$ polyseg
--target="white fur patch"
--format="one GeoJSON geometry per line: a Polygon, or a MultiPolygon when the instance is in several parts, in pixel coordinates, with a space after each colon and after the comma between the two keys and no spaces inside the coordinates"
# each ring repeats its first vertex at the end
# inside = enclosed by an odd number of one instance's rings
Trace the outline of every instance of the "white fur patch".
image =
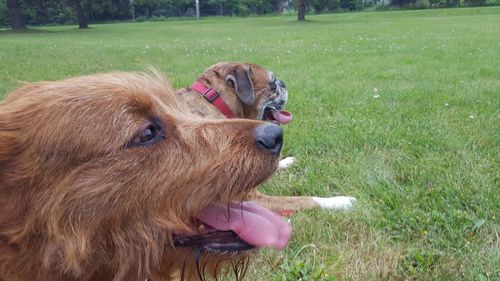
{"type": "Polygon", "coordinates": [[[279,170],[284,170],[290,167],[296,160],[296,158],[294,157],[287,157],[279,161],[278,171],[279,170]]]}
{"type": "Polygon", "coordinates": [[[335,210],[348,210],[352,208],[356,200],[354,197],[344,196],[336,196],[334,197],[325,198],[321,197],[312,197],[313,200],[320,205],[321,208],[335,210]]]}

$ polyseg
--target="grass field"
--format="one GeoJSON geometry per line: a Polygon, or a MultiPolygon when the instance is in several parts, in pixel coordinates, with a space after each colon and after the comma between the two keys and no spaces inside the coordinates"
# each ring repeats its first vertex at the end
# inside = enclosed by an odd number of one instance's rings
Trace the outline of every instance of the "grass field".
{"type": "Polygon", "coordinates": [[[285,127],[284,156],[294,155],[299,162],[287,171],[276,175],[263,189],[272,194],[300,195],[313,194],[325,196],[348,195],[358,198],[357,207],[349,212],[310,211],[294,215],[291,219],[294,229],[293,240],[284,252],[265,250],[258,255],[248,273],[249,280],[500,280],[500,187],[498,162],[500,153],[500,8],[467,9],[344,14],[309,16],[307,23],[297,23],[293,17],[226,18],[146,23],[94,25],[88,30],[78,30],[72,26],[39,28],[22,34],[0,31],[0,97],[18,86],[20,81],[46,80],[112,70],[141,70],[150,63],[168,74],[175,87],[188,86],[205,67],[220,61],[250,61],[271,69],[287,83],[290,95],[289,110],[294,113],[295,121],[285,127]]]}

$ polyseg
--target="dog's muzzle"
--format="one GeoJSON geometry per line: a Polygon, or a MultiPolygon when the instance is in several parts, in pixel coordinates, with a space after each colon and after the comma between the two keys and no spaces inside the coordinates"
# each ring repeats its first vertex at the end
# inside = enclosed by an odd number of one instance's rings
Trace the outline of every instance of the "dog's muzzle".
{"type": "Polygon", "coordinates": [[[275,97],[264,104],[262,114],[262,119],[268,121],[279,124],[286,124],[293,120],[292,114],[284,109],[288,99],[288,93],[285,86],[284,82],[280,80],[276,80],[271,82],[270,81],[271,90],[275,93],[275,97]]]}

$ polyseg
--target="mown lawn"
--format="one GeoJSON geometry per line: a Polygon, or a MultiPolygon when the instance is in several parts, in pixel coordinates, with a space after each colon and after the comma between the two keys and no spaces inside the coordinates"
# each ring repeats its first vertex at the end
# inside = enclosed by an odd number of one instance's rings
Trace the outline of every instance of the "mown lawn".
{"type": "Polygon", "coordinates": [[[348,195],[358,197],[357,207],[349,212],[310,211],[294,215],[291,219],[294,229],[293,239],[285,252],[261,251],[248,272],[248,280],[300,280],[344,280],[500,280],[500,188],[498,163],[500,150],[500,8],[443,10],[344,14],[309,16],[307,23],[297,23],[294,17],[229,18],[145,23],[94,25],[88,30],[78,30],[72,26],[38,28],[30,32],[18,34],[0,30],[0,97],[19,86],[19,82],[52,79],[112,70],[141,70],[152,64],[167,73],[175,87],[188,86],[205,67],[220,61],[250,61],[271,69],[286,82],[291,96],[288,108],[296,119],[286,127],[284,156],[294,155],[299,162],[290,169],[276,176],[262,188],[272,194],[301,195],[312,194],[325,196],[348,195]]]}

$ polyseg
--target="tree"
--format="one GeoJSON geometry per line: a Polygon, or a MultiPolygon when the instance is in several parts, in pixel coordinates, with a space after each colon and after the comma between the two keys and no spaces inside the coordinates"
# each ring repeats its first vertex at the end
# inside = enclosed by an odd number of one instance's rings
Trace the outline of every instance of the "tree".
{"type": "Polygon", "coordinates": [[[298,11],[298,21],[305,21],[306,5],[306,0],[299,0],[297,1],[298,11]]]}
{"type": "Polygon", "coordinates": [[[408,7],[415,6],[416,0],[392,0],[391,3],[393,5],[401,7],[408,7]]]}
{"type": "Polygon", "coordinates": [[[213,5],[215,5],[219,7],[220,15],[221,17],[223,14],[223,4],[227,1],[225,0],[208,0],[208,4],[209,3],[213,5]]]}
{"type": "Polygon", "coordinates": [[[481,6],[485,5],[486,1],[487,0],[465,0],[464,3],[467,6],[481,6]]]}
{"type": "Polygon", "coordinates": [[[24,18],[22,13],[22,9],[20,0],[7,0],[7,10],[10,20],[10,25],[13,30],[21,30],[26,29],[26,26],[24,18]]]}
{"type": "Polygon", "coordinates": [[[80,29],[83,29],[88,28],[88,24],[87,19],[83,10],[81,4],[80,0],[65,0],[65,3],[69,6],[74,9],[80,29]]]}
{"type": "MultiPolygon", "coordinates": [[[[340,1],[339,5],[341,9],[345,9],[350,11],[354,11],[358,9],[357,1],[355,0],[340,0],[340,1]]],[[[409,1],[407,0],[392,0],[395,1],[409,1]]],[[[408,0],[411,1],[417,1],[415,0],[408,0]]]]}
{"type": "Polygon", "coordinates": [[[338,10],[340,4],[340,0],[309,0],[310,7],[312,7],[315,13],[318,14],[324,12],[331,12],[337,10],[338,10]]]}

